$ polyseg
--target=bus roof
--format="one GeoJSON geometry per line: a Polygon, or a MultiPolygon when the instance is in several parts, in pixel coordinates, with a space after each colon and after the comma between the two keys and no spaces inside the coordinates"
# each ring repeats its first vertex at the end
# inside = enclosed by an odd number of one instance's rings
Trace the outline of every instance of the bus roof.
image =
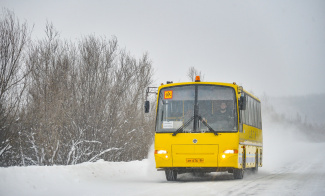
{"type": "MultiPolygon", "coordinates": [[[[236,82],[232,83],[215,82],[182,82],[178,83],[174,83],[162,84],[163,85],[159,86],[158,91],[162,88],[175,86],[188,85],[192,85],[197,84],[202,85],[206,84],[210,85],[214,85],[227,86],[235,88],[237,92],[237,90],[239,87],[240,86],[235,83],[236,82]]],[[[259,101],[260,102],[259,98],[258,98],[249,92],[244,89],[243,90],[244,92],[253,98],[259,101]]]]}

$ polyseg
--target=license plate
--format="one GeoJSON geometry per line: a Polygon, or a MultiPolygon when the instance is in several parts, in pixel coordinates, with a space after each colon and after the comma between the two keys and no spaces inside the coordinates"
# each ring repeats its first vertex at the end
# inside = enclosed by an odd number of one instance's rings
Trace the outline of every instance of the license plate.
{"type": "Polygon", "coordinates": [[[186,163],[204,163],[204,159],[202,158],[187,158],[186,161],[186,163]]]}

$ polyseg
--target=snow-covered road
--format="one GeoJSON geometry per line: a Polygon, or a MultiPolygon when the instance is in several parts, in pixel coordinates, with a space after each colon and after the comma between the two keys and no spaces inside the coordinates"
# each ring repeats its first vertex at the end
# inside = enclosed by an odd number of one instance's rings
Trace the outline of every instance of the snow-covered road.
{"type": "Polygon", "coordinates": [[[167,182],[163,172],[157,172],[154,168],[154,163],[151,157],[143,161],[123,162],[116,163],[101,161],[94,163],[87,163],[71,166],[63,166],[41,167],[37,166],[25,167],[20,167],[0,168],[0,195],[92,195],[203,195],[325,195],[325,153],[321,153],[325,147],[324,143],[318,144],[298,143],[295,150],[288,151],[287,159],[277,160],[273,160],[274,164],[266,165],[260,169],[258,174],[246,174],[243,180],[233,180],[232,174],[224,173],[213,173],[198,177],[188,174],[179,175],[179,180],[176,182],[167,182]]]}
{"type": "Polygon", "coordinates": [[[191,174],[182,174],[178,176],[178,181],[174,182],[167,182],[164,173],[156,171],[153,159],[153,148],[149,154],[149,158],[141,161],[125,162],[114,162],[98,161],[95,163],[86,163],[70,166],[58,166],[44,167],[36,166],[0,168],[0,196],[5,195],[11,196],[23,195],[98,195],[214,195],[325,195],[325,143],[312,143],[304,140],[304,135],[299,135],[295,130],[291,130],[283,127],[271,126],[266,126],[264,133],[264,154],[263,167],[259,169],[258,174],[245,174],[244,179],[240,180],[233,180],[232,174],[224,173],[211,173],[204,176],[198,177],[191,174]]]}

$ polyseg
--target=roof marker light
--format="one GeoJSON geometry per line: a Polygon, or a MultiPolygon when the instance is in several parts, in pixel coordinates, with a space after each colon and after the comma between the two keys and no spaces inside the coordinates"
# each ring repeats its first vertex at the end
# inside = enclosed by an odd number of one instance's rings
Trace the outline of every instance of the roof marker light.
{"type": "Polygon", "coordinates": [[[196,76],[195,81],[196,82],[200,82],[200,76],[196,76]]]}

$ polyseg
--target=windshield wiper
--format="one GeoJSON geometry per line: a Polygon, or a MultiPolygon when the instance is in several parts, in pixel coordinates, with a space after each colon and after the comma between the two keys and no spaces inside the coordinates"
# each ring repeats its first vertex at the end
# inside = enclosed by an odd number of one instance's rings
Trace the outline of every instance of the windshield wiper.
{"type": "MultiPolygon", "coordinates": [[[[172,135],[172,136],[176,136],[178,132],[179,133],[182,132],[184,128],[188,126],[190,123],[195,117],[194,115],[193,117],[192,117],[185,123],[175,131],[172,135]]],[[[198,115],[198,119],[208,128],[210,132],[212,132],[216,135],[218,135],[218,133],[204,120],[203,119],[200,115],[198,115]]]]}
{"type": "MultiPolygon", "coordinates": [[[[185,127],[187,127],[194,118],[196,116],[192,116],[189,120],[176,130],[173,134],[173,136],[174,136],[178,135],[176,134],[182,132],[185,127]]],[[[205,120],[203,120],[202,116],[198,115],[198,119],[207,127],[208,127],[209,131],[213,133],[215,134],[213,135],[218,135],[218,131],[217,133],[205,120]]]]}
{"type": "Polygon", "coordinates": [[[210,132],[212,132],[216,135],[218,135],[218,133],[204,120],[203,119],[199,114],[198,116],[199,120],[208,128],[210,132]]]}
{"type": "Polygon", "coordinates": [[[185,123],[175,131],[172,135],[172,136],[176,136],[176,134],[182,132],[185,127],[187,127],[194,118],[196,116],[191,117],[186,123],[185,123]]]}

